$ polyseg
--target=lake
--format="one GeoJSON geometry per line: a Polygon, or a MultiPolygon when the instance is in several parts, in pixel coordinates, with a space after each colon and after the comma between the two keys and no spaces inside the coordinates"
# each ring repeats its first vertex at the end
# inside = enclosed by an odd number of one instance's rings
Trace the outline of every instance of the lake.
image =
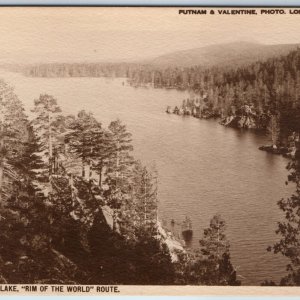
{"type": "Polygon", "coordinates": [[[189,97],[188,92],[147,88],[135,88],[122,84],[123,79],[87,78],[30,78],[14,73],[2,72],[1,76],[6,82],[15,87],[15,92],[23,102],[28,113],[33,106],[33,100],[43,93],[54,95],[65,114],[75,114],[82,109],[90,111],[106,126],[114,119],[119,118],[127,125],[128,130],[132,133],[135,157],[148,165],[155,164],[159,177],[159,210],[160,218],[169,225],[172,218],[179,223],[188,215],[192,220],[194,232],[192,247],[197,247],[204,228],[208,227],[210,219],[218,212],[225,219],[227,226],[226,232],[231,245],[231,258],[244,285],[259,285],[264,279],[277,280],[282,277],[285,271],[286,260],[279,255],[275,255],[266,251],[267,247],[280,238],[275,235],[276,224],[284,216],[276,205],[277,201],[291,193],[291,188],[285,185],[287,174],[285,158],[259,151],[258,147],[269,142],[267,137],[253,132],[225,128],[213,120],[201,120],[190,117],[181,117],[165,114],[166,105],[174,106],[181,103],[183,99],[189,97]]]}

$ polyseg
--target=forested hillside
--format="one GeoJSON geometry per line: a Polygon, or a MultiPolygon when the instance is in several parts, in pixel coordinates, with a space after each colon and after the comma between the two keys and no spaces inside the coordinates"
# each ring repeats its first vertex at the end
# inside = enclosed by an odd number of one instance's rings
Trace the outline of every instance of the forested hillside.
{"type": "MultiPolygon", "coordinates": [[[[185,247],[173,247],[172,243],[177,241],[161,226],[158,216],[158,200],[157,192],[159,176],[134,159],[131,135],[120,120],[113,120],[106,129],[91,113],[82,110],[76,115],[63,115],[56,99],[50,95],[44,94],[34,101],[32,121],[27,118],[21,102],[10,87],[0,81],[0,190],[0,235],[3,242],[0,247],[0,282],[5,283],[155,284],[236,285],[240,285],[235,269],[230,260],[229,243],[226,238],[224,220],[218,215],[214,216],[199,243],[199,247],[193,250],[185,247]]],[[[288,166],[290,173],[287,181],[296,184],[296,191],[291,197],[278,202],[280,208],[287,218],[277,226],[281,240],[269,249],[289,257],[288,275],[282,278],[281,285],[299,285],[299,205],[300,61],[300,49],[288,54],[241,66],[215,66],[207,68],[199,66],[181,68],[134,64],[50,64],[30,66],[19,69],[29,76],[56,77],[127,77],[130,84],[136,87],[144,86],[190,90],[190,97],[177,106],[167,108],[168,113],[199,118],[220,118],[223,125],[244,128],[258,129],[270,133],[272,145],[264,149],[277,153],[291,154],[292,159],[288,166]]],[[[275,283],[266,281],[267,285],[275,283]]]]}
{"type": "Polygon", "coordinates": [[[1,80],[0,85],[0,186],[1,190],[0,197],[0,283],[127,284],[180,284],[239,285],[236,272],[230,261],[229,244],[225,235],[225,223],[219,215],[212,218],[209,228],[204,231],[203,239],[195,251],[172,246],[172,238],[161,226],[158,220],[157,175],[146,168],[132,156],[131,135],[119,119],[111,122],[106,129],[92,114],[82,110],[76,115],[63,115],[55,97],[45,94],[34,100],[33,119],[29,120],[24,111],[22,103],[10,88],[1,80]]]}
{"type": "Polygon", "coordinates": [[[222,117],[221,123],[228,126],[269,130],[271,134],[273,146],[289,146],[289,138],[293,135],[293,139],[298,139],[300,130],[300,50],[296,50],[285,56],[270,59],[264,62],[257,62],[248,66],[229,70],[225,70],[218,68],[212,68],[205,70],[194,68],[187,69],[174,76],[162,76],[163,85],[167,87],[177,86],[193,90],[194,96],[189,99],[184,100],[181,106],[174,108],[168,108],[167,111],[182,115],[192,115],[199,118],[222,117]]]}
{"type": "MultiPolygon", "coordinates": [[[[181,69],[198,67],[202,68],[218,67],[235,68],[239,66],[246,66],[257,61],[262,61],[282,55],[286,55],[290,52],[297,49],[298,44],[285,44],[269,45],[240,41],[236,42],[206,46],[198,48],[168,53],[151,59],[146,59],[129,63],[106,63],[102,62],[70,63],[61,63],[35,64],[22,67],[15,66],[13,70],[23,71],[27,76],[42,77],[98,77],[107,76],[126,77],[138,79],[139,83],[153,80],[153,76],[156,77],[155,84],[158,85],[164,84],[158,79],[165,74],[165,69],[172,69],[172,73],[176,73],[183,70],[181,69]]],[[[2,65],[5,67],[11,67],[8,65],[2,65]]],[[[167,71],[166,76],[169,76],[167,71]]]]}
{"type": "MultiPolygon", "coordinates": [[[[213,64],[210,68],[202,65],[197,65],[190,67],[180,67],[155,64],[49,64],[28,66],[21,70],[28,76],[59,77],[89,76],[96,77],[126,77],[129,83],[135,87],[144,86],[151,86],[155,88],[170,88],[187,90],[191,91],[191,97],[184,100],[181,106],[166,109],[169,112],[184,115],[192,115],[199,118],[222,117],[222,125],[237,127],[258,129],[269,131],[271,135],[273,148],[280,148],[279,153],[290,153],[289,148],[293,147],[293,140],[298,137],[299,125],[300,61],[300,49],[289,52],[290,46],[297,47],[293,45],[279,45],[280,47],[271,47],[271,54],[266,50],[264,58],[271,56],[272,58],[259,60],[250,64],[245,61],[245,65],[241,66],[235,63],[229,64],[213,64]]],[[[264,149],[275,152],[270,147],[264,149]]]]}
{"type": "Polygon", "coordinates": [[[287,54],[291,51],[297,49],[297,44],[285,44],[267,45],[258,43],[241,41],[206,46],[199,48],[184,50],[166,54],[147,61],[148,64],[167,67],[187,67],[200,66],[204,67],[221,66],[231,66],[229,65],[241,66],[249,64],[259,60],[265,60],[269,58],[287,54]]]}

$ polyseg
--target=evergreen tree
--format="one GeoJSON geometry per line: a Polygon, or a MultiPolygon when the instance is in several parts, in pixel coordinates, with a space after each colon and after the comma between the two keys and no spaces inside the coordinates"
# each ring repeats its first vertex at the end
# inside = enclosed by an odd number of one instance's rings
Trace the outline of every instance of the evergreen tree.
{"type": "Polygon", "coordinates": [[[46,196],[51,192],[51,180],[56,168],[55,167],[57,158],[57,154],[56,150],[59,144],[59,136],[62,130],[58,125],[61,117],[59,114],[61,111],[60,107],[57,105],[57,101],[51,96],[46,94],[44,95],[40,95],[40,97],[34,101],[34,109],[31,111],[36,115],[31,124],[34,130],[36,136],[36,140],[39,145],[39,149],[38,154],[44,163],[44,167],[39,169],[41,181],[40,180],[39,186],[46,196]]]}
{"type": "Polygon", "coordinates": [[[279,208],[285,213],[285,221],[279,222],[277,231],[275,232],[282,237],[274,246],[268,248],[269,252],[273,249],[274,253],[279,253],[288,258],[290,262],[287,266],[288,275],[282,278],[280,285],[300,285],[300,214],[300,145],[298,140],[296,146],[297,150],[294,157],[290,163],[289,161],[287,168],[290,172],[287,183],[289,182],[295,185],[296,190],[288,199],[281,199],[278,203],[279,208]]]}
{"type": "Polygon", "coordinates": [[[128,196],[123,198],[117,215],[120,232],[129,239],[137,241],[136,240],[145,233],[149,234],[151,232],[155,237],[157,234],[158,206],[157,191],[157,178],[155,172],[151,172],[139,162],[135,162],[130,183],[130,190],[128,196]]]}
{"type": "Polygon", "coordinates": [[[2,81],[0,81],[0,205],[2,205],[2,200],[8,196],[12,187],[13,182],[18,179],[18,173],[15,167],[14,160],[26,150],[24,144],[26,141],[27,131],[26,131],[28,123],[27,119],[24,113],[24,109],[22,104],[14,93],[12,88],[2,81]]]}
{"type": "Polygon", "coordinates": [[[65,141],[67,142],[69,147],[69,151],[77,157],[81,159],[82,165],[82,177],[89,180],[91,171],[92,160],[95,156],[95,150],[100,147],[96,144],[95,137],[98,136],[102,137],[103,133],[101,125],[94,117],[91,113],[87,113],[83,110],[78,113],[77,118],[72,121],[68,126],[70,131],[65,137],[65,141]]]}
{"type": "Polygon", "coordinates": [[[94,149],[94,153],[92,157],[93,161],[92,168],[97,173],[99,177],[98,184],[101,189],[102,187],[104,169],[108,167],[113,154],[114,148],[114,144],[112,140],[112,135],[109,131],[105,130],[100,130],[96,132],[95,133],[93,139],[95,148],[94,149]]]}
{"type": "Polygon", "coordinates": [[[236,271],[232,265],[230,259],[229,244],[226,238],[225,231],[225,222],[220,215],[215,215],[210,222],[210,227],[204,230],[204,235],[200,241],[200,247],[201,253],[200,258],[196,259],[194,267],[198,273],[199,280],[202,284],[213,285],[240,285],[240,281],[236,280],[236,271]]]}
{"type": "Polygon", "coordinates": [[[116,230],[117,221],[120,210],[122,203],[128,202],[130,197],[130,191],[132,171],[132,167],[134,162],[133,157],[129,154],[133,150],[133,146],[131,144],[131,134],[127,131],[126,126],[122,124],[120,120],[115,121],[111,122],[108,128],[111,133],[111,139],[113,147],[112,149],[112,153],[108,162],[105,174],[105,182],[109,188],[105,194],[109,201],[109,205],[113,210],[113,219],[114,227],[116,230]]]}
{"type": "Polygon", "coordinates": [[[133,193],[135,201],[135,208],[137,213],[139,217],[139,222],[137,222],[136,226],[140,226],[145,228],[147,231],[147,229],[155,227],[157,223],[158,210],[157,187],[157,178],[154,173],[152,173],[145,167],[139,162],[137,162],[133,171],[133,193]]]}

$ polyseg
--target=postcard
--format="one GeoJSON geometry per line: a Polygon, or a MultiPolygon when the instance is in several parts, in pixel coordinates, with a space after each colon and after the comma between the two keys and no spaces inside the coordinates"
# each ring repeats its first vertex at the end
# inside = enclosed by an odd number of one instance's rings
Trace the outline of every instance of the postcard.
{"type": "Polygon", "coordinates": [[[242,7],[0,7],[0,294],[161,295],[299,295],[300,271],[300,8],[242,7]]]}

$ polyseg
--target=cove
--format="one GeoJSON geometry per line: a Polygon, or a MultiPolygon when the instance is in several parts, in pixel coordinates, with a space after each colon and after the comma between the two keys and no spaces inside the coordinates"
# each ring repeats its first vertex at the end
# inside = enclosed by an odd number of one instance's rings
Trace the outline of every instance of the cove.
{"type": "Polygon", "coordinates": [[[223,127],[213,120],[202,120],[165,114],[165,107],[179,105],[183,99],[190,97],[189,93],[181,91],[147,88],[136,88],[123,84],[124,79],[91,78],[29,78],[16,73],[3,72],[0,76],[9,84],[15,86],[15,91],[24,104],[29,117],[34,99],[44,92],[53,95],[58,101],[65,114],[75,114],[81,108],[91,112],[106,126],[112,120],[119,118],[132,134],[135,157],[150,166],[155,165],[159,178],[159,217],[169,226],[171,219],[180,222],[187,216],[192,219],[194,234],[190,247],[197,247],[204,228],[208,227],[209,221],[214,214],[220,213],[226,222],[232,260],[244,285],[259,285],[265,279],[278,281],[284,273],[286,262],[281,256],[267,252],[266,248],[278,239],[275,233],[276,223],[284,217],[276,204],[278,200],[291,194],[291,188],[285,185],[287,174],[286,168],[287,159],[258,150],[259,146],[268,144],[268,137],[262,134],[223,127]]]}

